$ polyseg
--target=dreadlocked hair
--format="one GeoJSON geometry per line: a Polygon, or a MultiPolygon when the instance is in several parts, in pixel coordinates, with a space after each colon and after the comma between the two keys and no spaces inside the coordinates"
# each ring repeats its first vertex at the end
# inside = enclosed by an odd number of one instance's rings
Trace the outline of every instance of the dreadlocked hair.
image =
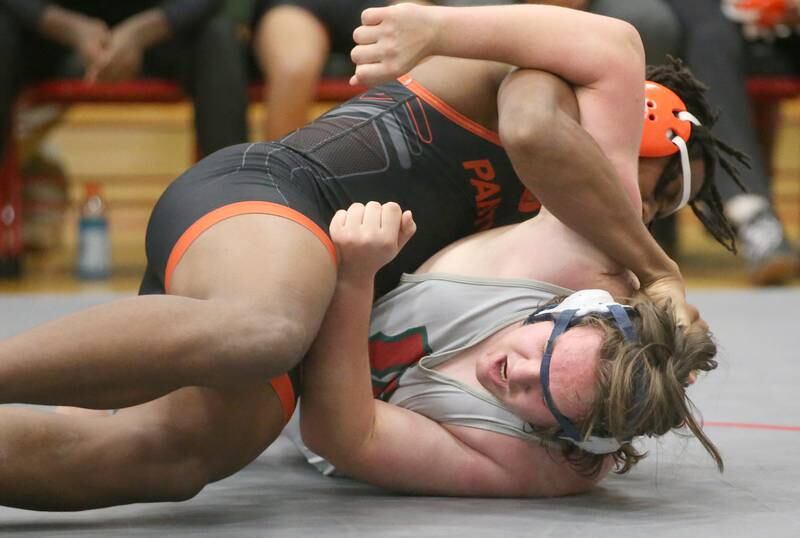
{"type": "MultiPolygon", "coordinates": [[[[696,372],[710,372],[717,367],[716,355],[717,349],[712,337],[699,327],[684,328],[679,326],[670,307],[662,308],[647,300],[636,300],[632,305],[638,314],[630,317],[637,334],[637,342],[628,341],[613,321],[603,317],[589,315],[579,321],[578,326],[587,326],[599,329],[604,335],[597,372],[595,402],[577,426],[585,438],[591,435],[621,439],[661,436],[670,431],[695,437],[715,462],[721,473],[723,469],[722,457],[713,443],[704,433],[695,407],[686,392],[696,372]]],[[[559,426],[546,428],[533,426],[534,431],[551,446],[558,446],[559,454],[579,473],[588,477],[596,476],[606,465],[608,456],[589,453],[569,442],[556,437],[559,426]]],[[[625,443],[611,455],[616,473],[625,474],[647,455],[632,443],[625,443]]]]}
{"type": "MultiPolygon", "coordinates": [[[[729,251],[736,253],[735,231],[724,213],[720,195],[714,180],[718,164],[727,175],[744,193],[748,190],[741,181],[739,166],[750,167],[750,158],[744,153],[732,147],[715,136],[711,131],[719,116],[719,112],[711,108],[704,95],[708,88],[694,76],[681,60],[668,56],[666,64],[647,67],[647,80],[659,83],[675,92],[685,103],[689,112],[701,122],[701,126],[693,126],[688,145],[690,159],[702,158],[705,166],[705,176],[702,187],[695,199],[690,202],[692,210],[712,236],[729,251]]],[[[658,181],[657,185],[665,185],[681,173],[680,155],[676,154],[671,158],[658,181]]]]}

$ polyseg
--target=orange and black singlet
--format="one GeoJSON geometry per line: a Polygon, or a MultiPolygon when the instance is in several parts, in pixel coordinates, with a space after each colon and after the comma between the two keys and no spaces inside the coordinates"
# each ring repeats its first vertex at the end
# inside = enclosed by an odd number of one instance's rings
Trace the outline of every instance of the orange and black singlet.
{"type": "Polygon", "coordinates": [[[271,208],[283,206],[278,213],[296,215],[320,236],[327,234],[328,224],[337,209],[346,209],[352,202],[395,201],[413,212],[418,232],[395,260],[380,271],[376,280],[376,298],[394,288],[403,272],[410,272],[443,247],[474,232],[524,220],[537,212],[540,204],[523,188],[496,134],[459,113],[410,78],[405,77],[396,82],[377,87],[334,108],[316,120],[276,142],[243,144],[220,150],[194,165],[168,188],[154,209],[147,233],[148,271],[142,286],[142,293],[162,293],[169,278],[171,255],[187,230],[201,221],[213,222],[215,215],[239,211],[272,212],[271,208]]]}

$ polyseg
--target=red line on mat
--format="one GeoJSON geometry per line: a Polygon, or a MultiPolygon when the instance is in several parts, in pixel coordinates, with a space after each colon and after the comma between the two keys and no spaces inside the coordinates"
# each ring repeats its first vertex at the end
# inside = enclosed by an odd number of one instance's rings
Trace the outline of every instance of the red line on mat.
{"type": "Polygon", "coordinates": [[[710,422],[703,422],[704,426],[713,427],[722,427],[742,429],[756,429],[765,430],[788,431],[796,431],[800,432],[800,426],[777,425],[754,423],[721,422],[708,421],[710,422]]]}

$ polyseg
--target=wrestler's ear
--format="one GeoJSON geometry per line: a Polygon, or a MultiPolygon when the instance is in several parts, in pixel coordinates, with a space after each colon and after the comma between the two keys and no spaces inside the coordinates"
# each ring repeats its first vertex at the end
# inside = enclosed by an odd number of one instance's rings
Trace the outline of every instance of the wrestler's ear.
{"type": "Polygon", "coordinates": [[[398,245],[401,250],[414,234],[417,228],[411,210],[407,210],[403,212],[401,219],[400,232],[398,245]]]}

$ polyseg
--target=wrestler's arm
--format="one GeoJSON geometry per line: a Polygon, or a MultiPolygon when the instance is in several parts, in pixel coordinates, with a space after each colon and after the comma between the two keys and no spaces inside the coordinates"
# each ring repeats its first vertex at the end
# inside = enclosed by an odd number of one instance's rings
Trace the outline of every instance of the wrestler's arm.
{"type": "Polygon", "coordinates": [[[624,189],[635,205],[639,203],[637,172],[638,151],[641,135],[644,100],[644,53],[640,37],[634,27],[623,21],[575,10],[545,5],[491,6],[467,8],[456,8],[405,4],[365,10],[362,15],[363,25],[353,33],[358,44],[350,54],[357,65],[355,80],[369,84],[383,82],[409,71],[426,57],[435,55],[487,60],[554,73],[575,85],[581,110],[581,123],[595,138],[618,172],[624,189]]]}
{"type": "Polygon", "coordinates": [[[301,402],[301,431],[306,444],[348,475],[388,489],[418,494],[480,496],[552,496],[574,493],[588,489],[594,482],[577,475],[549,458],[543,458],[540,465],[525,465],[525,472],[519,472],[519,466],[505,466],[501,458],[488,456],[465,443],[439,424],[417,413],[374,399],[372,393],[367,339],[373,295],[373,281],[377,267],[370,268],[369,258],[361,251],[343,245],[332,230],[342,261],[336,290],[323,324],[304,364],[304,386],[301,402]],[[355,253],[355,272],[347,269],[348,252],[355,253]]]}
{"type": "MultiPolygon", "coordinates": [[[[573,85],[580,109],[580,124],[595,140],[616,171],[617,183],[627,196],[620,196],[618,200],[632,203],[636,215],[641,216],[641,202],[638,184],[638,157],[643,121],[645,66],[643,47],[638,32],[627,22],[575,10],[543,5],[509,6],[511,10],[494,10],[485,13],[456,10],[443,11],[441,35],[446,39],[438,48],[473,55],[484,49],[484,55],[519,67],[543,70],[557,75],[573,85]],[[477,43],[454,29],[458,27],[468,32],[477,31],[475,16],[486,17],[504,39],[477,43]]],[[[570,204],[553,204],[551,200],[550,211],[572,216],[570,204]]],[[[622,194],[618,186],[611,193],[616,196],[622,194]]],[[[589,181],[592,191],[599,190],[589,181]]],[[[534,185],[548,194],[542,186],[534,185]]]]}
{"type": "Polygon", "coordinates": [[[408,5],[364,11],[364,25],[353,35],[360,44],[353,51],[353,58],[358,64],[356,78],[370,82],[411,67],[423,58],[433,54],[486,59],[554,73],[574,85],[580,110],[580,125],[571,121],[568,133],[558,133],[546,108],[531,103],[538,97],[528,89],[524,72],[510,75],[498,97],[500,135],[522,181],[560,221],[588,240],[615,261],[629,268],[641,282],[644,291],[659,304],[671,299],[684,324],[694,319],[685,304],[683,280],[678,267],[646,232],[641,220],[641,199],[638,187],[638,150],[642,126],[644,74],[644,52],[636,29],[624,22],[575,10],[537,5],[466,8],[426,8],[408,5]],[[556,139],[567,142],[570,152],[550,152],[556,139]],[[552,171],[545,175],[539,165],[552,171]]]}
{"type": "Polygon", "coordinates": [[[619,194],[617,173],[597,141],[581,123],[583,108],[579,110],[573,90],[563,79],[543,71],[518,69],[505,78],[498,94],[499,134],[518,175],[528,182],[545,207],[569,228],[585,237],[607,255],[635,273],[645,288],[658,279],[675,278],[673,285],[682,290],[682,284],[677,267],[661,248],[644,225],[640,214],[625,197],[619,194]],[[569,210],[557,212],[552,207],[563,207],[569,210]]]}

